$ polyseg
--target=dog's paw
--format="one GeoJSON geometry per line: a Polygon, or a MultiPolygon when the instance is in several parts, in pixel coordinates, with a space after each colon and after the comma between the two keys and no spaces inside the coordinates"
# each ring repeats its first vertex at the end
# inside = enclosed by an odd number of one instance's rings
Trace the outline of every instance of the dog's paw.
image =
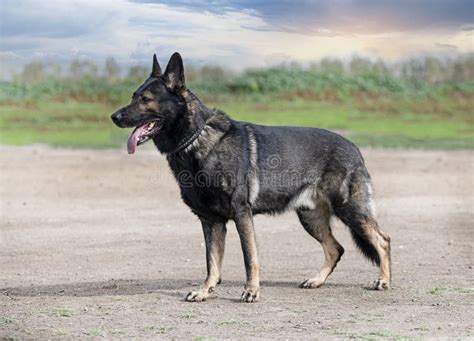
{"type": "Polygon", "coordinates": [[[390,283],[388,280],[382,279],[378,279],[374,281],[371,286],[370,289],[375,290],[386,290],[390,288],[390,283]]]}
{"type": "Polygon", "coordinates": [[[248,303],[257,302],[259,299],[260,293],[259,295],[259,290],[258,288],[254,288],[250,289],[251,288],[245,288],[241,296],[240,301],[248,303]]]}
{"type": "Polygon", "coordinates": [[[206,301],[207,299],[210,295],[208,291],[206,290],[200,290],[196,291],[192,291],[188,293],[185,299],[186,301],[191,302],[199,302],[206,301]]]}
{"type": "Polygon", "coordinates": [[[317,288],[321,287],[324,283],[325,282],[318,278],[312,278],[304,280],[301,284],[300,282],[299,286],[301,288],[306,289],[317,288]]]}

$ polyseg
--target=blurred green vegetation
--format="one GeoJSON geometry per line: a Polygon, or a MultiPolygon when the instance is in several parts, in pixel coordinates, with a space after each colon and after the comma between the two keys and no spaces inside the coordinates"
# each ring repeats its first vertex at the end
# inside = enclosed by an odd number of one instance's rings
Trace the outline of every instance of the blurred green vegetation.
{"type": "MultiPolygon", "coordinates": [[[[474,148],[473,102],[474,98],[474,55],[469,55],[444,61],[432,57],[411,60],[388,67],[384,62],[355,57],[347,63],[334,59],[327,59],[305,66],[290,64],[265,69],[251,70],[236,74],[218,67],[186,67],[187,86],[210,107],[219,107],[235,119],[270,125],[294,125],[318,127],[335,130],[361,145],[392,147],[467,149],[474,148]]],[[[113,59],[109,58],[102,68],[88,61],[72,61],[66,71],[54,64],[31,63],[11,81],[0,82],[0,143],[15,144],[45,143],[64,146],[108,148],[123,145],[129,131],[116,128],[110,121],[110,114],[117,108],[128,103],[132,93],[147,76],[148,70],[140,66],[131,67],[124,73],[113,59]]]]}

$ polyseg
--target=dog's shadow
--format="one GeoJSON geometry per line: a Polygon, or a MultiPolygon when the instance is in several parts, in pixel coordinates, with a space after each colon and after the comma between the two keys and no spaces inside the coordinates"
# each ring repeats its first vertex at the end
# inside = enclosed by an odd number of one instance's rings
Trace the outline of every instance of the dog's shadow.
{"type": "MultiPolygon", "coordinates": [[[[106,281],[66,283],[64,284],[36,285],[4,288],[0,289],[0,294],[6,295],[13,299],[17,297],[52,296],[88,297],[95,296],[112,296],[135,295],[158,293],[175,297],[182,297],[188,290],[199,287],[203,280],[189,279],[156,279],[152,280],[136,279],[112,279],[106,281]]],[[[297,288],[297,282],[271,281],[262,281],[262,286],[269,287],[280,287],[297,288]]],[[[219,286],[225,287],[236,287],[241,288],[245,282],[242,281],[225,280],[219,286]]]]}

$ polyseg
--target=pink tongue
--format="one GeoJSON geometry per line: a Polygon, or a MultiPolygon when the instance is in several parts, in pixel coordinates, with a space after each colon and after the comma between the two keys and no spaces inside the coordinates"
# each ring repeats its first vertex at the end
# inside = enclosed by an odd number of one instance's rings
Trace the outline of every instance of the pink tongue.
{"type": "Polygon", "coordinates": [[[146,125],[145,123],[145,125],[138,127],[134,130],[128,139],[127,146],[128,152],[129,154],[133,154],[135,152],[139,139],[140,135],[144,129],[146,125]]]}

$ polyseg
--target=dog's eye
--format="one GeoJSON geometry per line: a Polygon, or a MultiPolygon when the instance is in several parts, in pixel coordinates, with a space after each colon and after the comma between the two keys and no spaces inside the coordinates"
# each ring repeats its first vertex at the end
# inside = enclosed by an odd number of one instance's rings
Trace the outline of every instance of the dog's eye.
{"type": "Polygon", "coordinates": [[[150,99],[152,98],[142,96],[141,99],[141,100],[143,103],[147,103],[153,101],[153,99],[150,99]]]}

